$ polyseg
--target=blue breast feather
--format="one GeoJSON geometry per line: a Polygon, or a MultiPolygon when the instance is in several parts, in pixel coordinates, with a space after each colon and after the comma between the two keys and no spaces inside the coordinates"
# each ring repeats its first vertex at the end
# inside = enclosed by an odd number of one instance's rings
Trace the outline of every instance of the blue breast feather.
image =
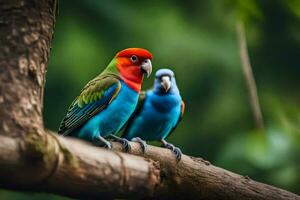
{"type": "MultiPolygon", "coordinates": [[[[95,136],[99,135],[104,137],[110,134],[114,134],[118,132],[123,126],[127,121],[131,115],[134,111],[138,100],[138,93],[132,89],[127,86],[122,80],[121,82],[121,88],[118,94],[114,100],[103,110],[91,118],[77,131],[72,135],[82,138],[86,140],[92,141],[95,136]]],[[[111,86],[104,94],[103,98],[100,100],[91,104],[87,105],[88,109],[91,107],[96,106],[103,105],[103,101],[107,101],[111,96],[111,92],[115,90],[115,86],[111,86]]]]}
{"type": "Polygon", "coordinates": [[[165,139],[177,124],[179,120],[181,113],[181,103],[182,101],[180,96],[178,93],[176,94],[158,95],[151,91],[146,92],[146,98],[140,113],[135,118],[130,126],[126,136],[127,140],[137,136],[145,140],[156,140],[165,139]]]}

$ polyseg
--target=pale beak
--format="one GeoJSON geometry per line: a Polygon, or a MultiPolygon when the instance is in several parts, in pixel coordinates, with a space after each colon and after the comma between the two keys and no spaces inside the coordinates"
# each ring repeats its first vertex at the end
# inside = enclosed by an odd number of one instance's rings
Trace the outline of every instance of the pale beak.
{"type": "Polygon", "coordinates": [[[150,59],[145,59],[142,63],[140,67],[141,67],[142,72],[146,74],[148,79],[148,77],[149,77],[152,71],[152,64],[150,59]]]}
{"type": "Polygon", "coordinates": [[[171,81],[169,76],[162,76],[161,81],[161,86],[164,88],[165,92],[168,92],[169,88],[170,90],[171,85],[171,81]]]}

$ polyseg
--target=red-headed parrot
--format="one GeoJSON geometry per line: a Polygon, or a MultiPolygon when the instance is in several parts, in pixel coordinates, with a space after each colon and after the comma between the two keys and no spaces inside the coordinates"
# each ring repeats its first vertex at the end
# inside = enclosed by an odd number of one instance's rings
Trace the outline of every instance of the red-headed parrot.
{"type": "Polygon", "coordinates": [[[127,140],[119,138],[115,135],[124,125],[128,120],[134,111],[136,107],[143,80],[145,73],[148,77],[151,73],[152,69],[151,59],[152,61],[152,54],[147,50],[139,48],[129,48],[118,52],[103,72],[86,84],[69,108],[66,115],[61,122],[58,132],[64,136],[68,135],[81,138],[106,147],[107,148],[112,148],[111,143],[104,138],[109,136],[124,144],[123,146],[127,152],[129,147],[127,140]]]}

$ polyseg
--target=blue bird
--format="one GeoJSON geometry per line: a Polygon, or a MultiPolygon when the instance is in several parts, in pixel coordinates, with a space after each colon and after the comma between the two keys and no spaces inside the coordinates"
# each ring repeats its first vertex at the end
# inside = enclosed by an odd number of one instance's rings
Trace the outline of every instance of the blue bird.
{"type": "Polygon", "coordinates": [[[180,95],[179,89],[178,89],[173,71],[169,69],[161,69],[156,72],[153,90],[152,89],[146,92],[142,92],[140,95],[138,105],[134,113],[127,123],[122,136],[127,139],[132,141],[136,141],[140,143],[145,153],[146,149],[146,143],[142,140],[151,141],[160,141],[164,147],[170,149],[175,154],[178,161],[181,159],[181,150],[165,140],[174,130],[183,117],[185,105],[180,95]]]}
{"type": "Polygon", "coordinates": [[[152,68],[151,61],[152,57],[151,53],[144,49],[136,48],[128,48],[118,53],[109,64],[104,71],[86,85],[82,90],[77,98],[73,101],[61,123],[59,128],[58,133],[64,135],[68,135],[76,137],[96,143],[110,149],[113,146],[104,138],[110,137],[119,142],[122,142],[124,150],[128,151],[130,147],[127,140],[114,135],[121,129],[128,120],[134,111],[136,107],[144,76],[144,74],[150,75],[152,68]]]}

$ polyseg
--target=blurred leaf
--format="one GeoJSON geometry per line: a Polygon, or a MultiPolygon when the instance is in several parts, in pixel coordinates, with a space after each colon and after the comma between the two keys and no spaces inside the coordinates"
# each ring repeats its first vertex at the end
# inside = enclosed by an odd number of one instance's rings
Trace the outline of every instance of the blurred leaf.
{"type": "Polygon", "coordinates": [[[24,192],[20,192],[5,190],[0,190],[0,199],[3,200],[12,200],[10,199],[19,200],[19,199],[26,200],[38,200],[42,199],[51,200],[69,200],[70,198],[60,196],[51,194],[43,193],[36,193],[24,192]]]}
{"type": "Polygon", "coordinates": [[[287,0],[285,1],[284,1],[283,5],[287,6],[292,12],[294,14],[300,19],[300,1],[298,0],[287,0]]]}
{"type": "Polygon", "coordinates": [[[258,5],[257,0],[225,0],[225,5],[228,9],[233,11],[234,12],[235,12],[237,19],[241,20],[247,23],[247,22],[255,20],[260,20],[263,18],[263,14],[261,10],[258,5]]]}

